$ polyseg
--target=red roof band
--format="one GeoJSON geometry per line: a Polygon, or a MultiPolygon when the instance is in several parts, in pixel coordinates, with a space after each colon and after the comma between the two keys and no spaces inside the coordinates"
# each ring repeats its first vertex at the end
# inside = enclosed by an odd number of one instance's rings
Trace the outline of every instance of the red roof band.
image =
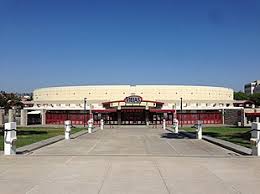
{"type": "MultiPolygon", "coordinates": [[[[115,103],[126,102],[123,100],[117,100],[119,101],[114,101],[104,102],[101,104],[106,104],[115,103]]],[[[142,102],[147,102],[159,104],[161,105],[165,103],[161,102],[148,100],[142,100],[142,102]]]]}

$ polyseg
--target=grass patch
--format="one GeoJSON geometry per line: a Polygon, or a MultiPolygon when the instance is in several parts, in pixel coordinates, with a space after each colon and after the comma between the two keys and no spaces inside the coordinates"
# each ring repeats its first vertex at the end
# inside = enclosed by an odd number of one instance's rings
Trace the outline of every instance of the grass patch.
{"type": "MultiPolygon", "coordinates": [[[[204,127],[203,130],[203,135],[212,136],[210,137],[218,138],[224,140],[240,145],[250,148],[251,148],[250,143],[251,133],[249,132],[250,128],[229,127],[204,127]]],[[[189,132],[194,132],[195,134],[195,128],[185,128],[183,129],[189,132]]]]}
{"type": "MultiPolygon", "coordinates": [[[[20,128],[18,126],[17,133],[17,140],[16,145],[17,147],[21,147],[27,145],[43,140],[56,136],[60,135],[64,135],[64,128],[49,128],[45,127],[39,128],[24,127],[20,128]]],[[[3,150],[4,144],[3,130],[0,134],[0,150],[3,150]]],[[[75,133],[85,129],[83,128],[72,128],[72,133],[75,133]]]]}

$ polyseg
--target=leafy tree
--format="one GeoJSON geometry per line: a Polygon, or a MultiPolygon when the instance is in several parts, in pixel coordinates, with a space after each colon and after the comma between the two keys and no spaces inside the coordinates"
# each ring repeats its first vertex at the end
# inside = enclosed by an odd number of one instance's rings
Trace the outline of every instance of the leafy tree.
{"type": "Polygon", "coordinates": [[[254,102],[257,106],[260,106],[260,93],[256,93],[252,95],[250,95],[250,100],[254,102]]]}
{"type": "Polygon", "coordinates": [[[15,94],[13,93],[7,93],[3,91],[1,91],[0,94],[0,107],[1,107],[7,110],[13,107],[15,107],[22,108],[23,104],[21,102],[21,98],[15,94]]]}
{"type": "Polygon", "coordinates": [[[244,93],[245,92],[240,91],[238,92],[234,92],[234,99],[237,100],[246,100],[250,99],[249,96],[244,93]]]}

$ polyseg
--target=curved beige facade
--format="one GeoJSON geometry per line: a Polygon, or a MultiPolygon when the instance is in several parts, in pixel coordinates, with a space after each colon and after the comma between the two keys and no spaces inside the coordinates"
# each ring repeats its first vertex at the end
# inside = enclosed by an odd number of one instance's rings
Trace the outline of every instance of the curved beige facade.
{"type": "Polygon", "coordinates": [[[87,98],[88,103],[94,104],[95,106],[102,107],[102,102],[123,100],[126,96],[137,95],[141,96],[145,100],[164,102],[166,106],[170,107],[175,106],[177,107],[180,101],[180,98],[182,98],[184,103],[184,107],[191,106],[203,106],[204,103],[206,107],[207,106],[217,106],[221,104],[225,107],[225,103],[231,103],[233,100],[233,90],[228,88],[219,87],[197,86],[168,85],[138,85],[134,86],[126,85],[93,85],[89,86],[79,86],[57,87],[44,88],[38,89],[34,91],[34,102],[39,106],[43,105],[47,106],[51,105],[54,106],[62,104],[69,107],[72,103],[76,106],[82,106],[83,100],[85,98],[87,98]]]}

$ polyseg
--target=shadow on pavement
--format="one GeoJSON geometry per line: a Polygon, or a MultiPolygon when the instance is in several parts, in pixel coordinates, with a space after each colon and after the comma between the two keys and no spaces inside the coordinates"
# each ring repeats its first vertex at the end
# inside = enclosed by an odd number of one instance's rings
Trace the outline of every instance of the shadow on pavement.
{"type": "Polygon", "coordinates": [[[174,139],[184,139],[187,138],[181,135],[182,134],[168,133],[163,133],[162,135],[161,133],[161,138],[174,139]]]}

